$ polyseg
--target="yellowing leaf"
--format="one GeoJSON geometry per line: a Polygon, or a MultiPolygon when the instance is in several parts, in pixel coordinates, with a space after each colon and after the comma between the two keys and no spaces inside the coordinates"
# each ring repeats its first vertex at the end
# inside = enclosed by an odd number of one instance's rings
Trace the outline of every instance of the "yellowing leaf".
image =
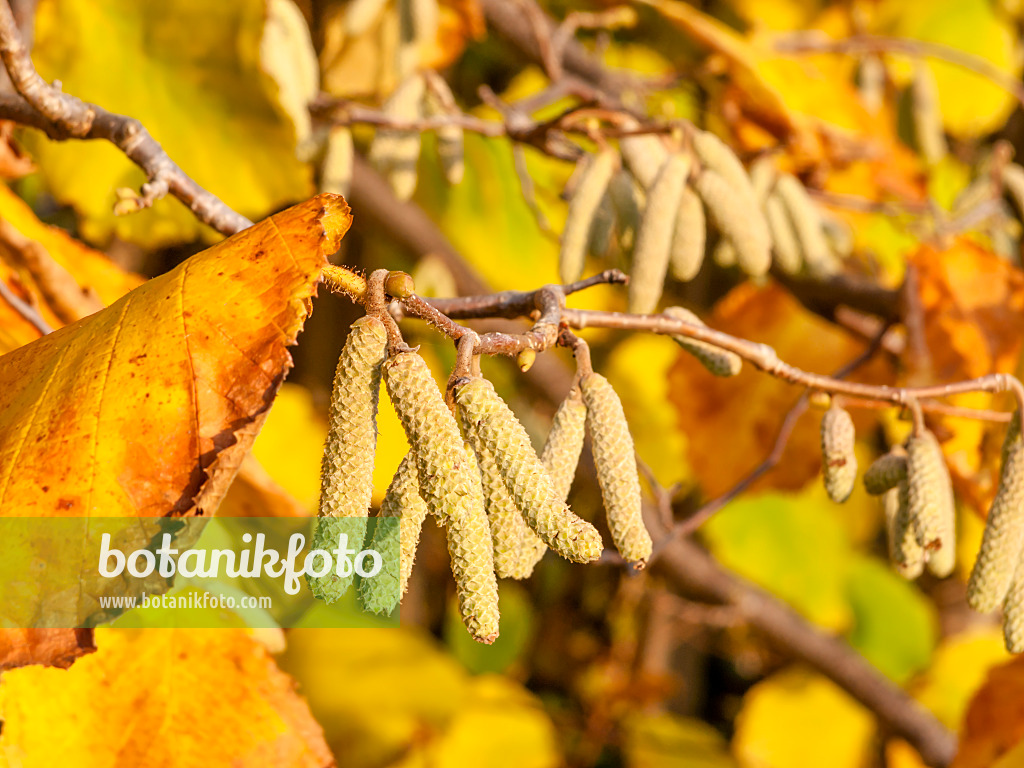
{"type": "MultiPolygon", "coordinates": [[[[159,3],[140,3],[129,0],[47,0],[38,5],[33,59],[44,78],[60,80],[67,92],[140,120],[169,154],[199,185],[222,198],[228,205],[251,218],[260,218],[282,205],[306,197],[311,190],[310,172],[295,157],[295,137],[291,122],[275,102],[277,86],[260,68],[259,51],[265,12],[263,0],[229,0],[212,4],[201,0],[171,0],[159,3]]],[[[194,239],[204,232],[188,208],[168,197],[142,213],[116,219],[112,212],[116,187],[140,187],[145,175],[114,146],[102,141],[58,143],[30,133],[25,137],[49,187],[59,201],[72,204],[82,217],[81,230],[89,240],[104,241],[112,235],[153,246],[194,239]]]]}
{"type": "Polygon", "coordinates": [[[561,763],[555,748],[554,729],[536,699],[514,682],[491,676],[471,678],[451,656],[444,654],[428,636],[410,629],[382,630],[292,630],[281,666],[296,676],[340,762],[348,768],[374,768],[381,765],[419,766],[428,765],[450,768],[475,765],[546,768],[561,763]]]}
{"type": "MultiPolygon", "coordinates": [[[[883,0],[877,9],[873,31],[877,34],[905,37],[945,45],[981,58],[1006,75],[1008,79],[1019,79],[1022,67],[1022,48],[1012,20],[1001,15],[996,4],[974,0],[883,0]]],[[[960,138],[973,138],[992,132],[1001,127],[1018,102],[1011,94],[982,75],[963,67],[936,59],[928,59],[927,64],[935,77],[946,131],[960,138]]],[[[905,65],[902,72],[909,73],[909,65],[905,65]]]]}
{"type": "Polygon", "coordinates": [[[70,670],[30,667],[5,672],[0,687],[0,714],[4,722],[0,751],[5,764],[27,768],[72,765],[88,768],[118,764],[157,766],[207,765],[321,767],[332,761],[321,731],[289,677],[279,670],[265,648],[243,630],[123,630],[101,629],[96,632],[98,651],[79,660],[70,670]]]}
{"type": "Polygon", "coordinates": [[[804,495],[765,494],[744,497],[732,503],[705,524],[701,530],[709,548],[721,564],[756,583],[790,603],[795,609],[814,622],[831,629],[845,629],[852,617],[846,594],[846,584],[853,554],[848,538],[835,516],[823,513],[822,505],[804,495]]]}
{"type": "Polygon", "coordinates": [[[622,726],[625,732],[623,750],[627,768],[735,768],[736,763],[730,754],[725,739],[712,727],[703,721],[681,717],[667,713],[648,714],[638,712],[624,719],[622,726]]]}
{"type": "Polygon", "coordinates": [[[989,670],[985,683],[974,696],[967,710],[961,731],[960,749],[950,768],[987,768],[994,765],[997,758],[1006,757],[998,764],[1008,766],[1020,766],[1020,752],[1013,758],[1006,754],[1024,739],[1024,712],[1019,703],[1024,700],[1024,658],[1018,657],[989,670]]]}
{"type": "Polygon", "coordinates": [[[214,510],[261,425],[292,358],[287,350],[301,329],[327,253],[333,253],[352,219],[341,197],[324,195],[277,215],[191,258],[170,272],[145,283],[103,311],[0,357],[0,505],[7,514],[50,516],[179,514],[214,510]]]}
{"type": "Polygon", "coordinates": [[[776,674],[751,688],[744,697],[742,706],[736,721],[736,732],[732,744],[734,753],[745,768],[816,768],[827,765],[831,768],[859,768],[870,763],[875,726],[873,716],[834,684],[820,675],[800,669],[791,669],[776,674]]]}

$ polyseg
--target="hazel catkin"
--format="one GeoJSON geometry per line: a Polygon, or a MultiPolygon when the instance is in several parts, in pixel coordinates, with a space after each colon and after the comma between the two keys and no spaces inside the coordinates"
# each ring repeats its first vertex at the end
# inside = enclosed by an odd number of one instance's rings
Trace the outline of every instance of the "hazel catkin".
{"type": "Polygon", "coordinates": [[[400,464],[388,488],[380,508],[378,519],[398,518],[398,525],[378,523],[370,547],[383,555],[383,566],[377,576],[371,579],[361,579],[359,587],[360,602],[365,609],[378,614],[390,614],[406,592],[413,566],[423,523],[428,511],[425,503],[419,493],[419,482],[414,453],[410,451],[400,464]],[[387,557],[397,550],[399,558],[387,557]]]}
{"type": "Polygon", "coordinates": [[[672,155],[662,167],[650,190],[638,233],[633,258],[633,264],[629,288],[629,311],[642,314],[654,312],[660,298],[668,268],[674,228],[691,163],[688,155],[672,155]]]}
{"type": "MultiPolygon", "coordinates": [[[[728,377],[737,375],[742,367],[742,359],[736,354],[699,340],[678,334],[674,334],[670,337],[684,349],[692,355],[713,375],[721,377],[728,377]]],[[[664,314],[674,319],[695,325],[705,327],[704,323],[696,314],[682,307],[669,307],[664,310],[664,314]]]]}
{"type": "Polygon", "coordinates": [[[931,570],[945,571],[955,550],[955,511],[950,478],[939,443],[931,432],[923,431],[910,437],[906,443],[907,457],[908,515],[916,527],[918,543],[924,548],[931,570]],[[947,550],[940,559],[941,568],[931,563],[942,550],[947,550]]]}
{"type": "Polygon", "coordinates": [[[481,378],[472,378],[456,385],[454,395],[457,406],[464,411],[476,440],[491,452],[502,475],[509,493],[531,528],[555,551],[574,562],[586,563],[598,558],[602,550],[601,537],[594,527],[571,512],[558,497],[550,477],[534,451],[526,431],[489,382],[481,378]]]}
{"type": "Polygon", "coordinates": [[[382,368],[389,395],[415,454],[421,495],[429,510],[446,528],[453,573],[456,578],[463,620],[472,637],[482,642],[491,643],[498,633],[497,584],[493,568],[493,553],[477,465],[464,443],[453,415],[445,404],[425,362],[416,352],[400,352],[387,360],[382,368]]]}
{"type": "Polygon", "coordinates": [[[746,274],[756,277],[766,274],[771,265],[770,236],[761,234],[759,226],[753,222],[763,222],[759,207],[751,209],[747,207],[746,198],[736,193],[721,175],[707,168],[699,175],[694,183],[694,188],[704,202],[708,216],[721,234],[735,249],[736,262],[746,274]]]}
{"type": "Polygon", "coordinates": [[[824,414],[821,423],[821,443],[824,484],[830,499],[838,503],[845,502],[851,494],[855,484],[857,472],[857,462],[855,452],[855,428],[850,414],[834,402],[824,414]]]}
{"type": "Polygon", "coordinates": [[[706,241],[706,224],[703,206],[700,199],[690,187],[686,186],[681,193],[679,209],[676,218],[670,250],[670,266],[673,276],[680,281],[687,282],[693,279],[699,273],[704,260],[706,241]]]}
{"type": "Polygon", "coordinates": [[[896,486],[886,491],[883,497],[890,560],[900,575],[908,579],[914,579],[921,575],[925,566],[926,553],[917,541],[917,535],[914,523],[909,514],[909,490],[906,480],[900,480],[896,486]]]}
{"type": "Polygon", "coordinates": [[[1018,567],[1024,542],[1024,438],[1021,434],[1020,417],[1018,412],[1013,418],[1004,440],[1002,451],[1002,464],[998,489],[987,516],[982,542],[968,584],[968,603],[973,609],[983,612],[993,611],[1002,602],[1018,567]]]}
{"type": "Polygon", "coordinates": [[[598,153],[587,161],[569,205],[569,209],[562,238],[559,261],[560,278],[563,283],[570,283],[579,279],[583,272],[588,242],[588,236],[610,180],[616,168],[616,155],[611,151],[606,150],[598,153]]]}
{"type": "Polygon", "coordinates": [[[872,495],[880,495],[897,486],[899,482],[907,478],[907,461],[905,453],[902,449],[896,450],[894,449],[871,464],[863,476],[863,483],[867,492],[872,495]]]}
{"type": "Polygon", "coordinates": [[[587,412],[586,421],[591,438],[594,459],[609,526],[615,546],[624,559],[633,563],[639,568],[645,565],[652,552],[652,540],[643,522],[641,493],[633,442],[620,400],[609,382],[600,374],[590,373],[582,377],[580,384],[587,412]]]}

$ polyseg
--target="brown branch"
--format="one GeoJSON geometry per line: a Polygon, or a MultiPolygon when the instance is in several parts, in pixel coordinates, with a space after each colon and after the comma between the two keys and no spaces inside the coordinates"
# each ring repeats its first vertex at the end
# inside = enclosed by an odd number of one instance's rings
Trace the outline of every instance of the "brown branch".
{"type": "Polygon", "coordinates": [[[873,713],[892,735],[903,738],[917,750],[927,765],[948,766],[956,751],[956,737],[909,695],[889,680],[844,642],[817,629],[780,600],[721,568],[706,551],[690,540],[680,538],[665,550],[654,570],[664,576],[677,591],[688,596],[696,596],[714,603],[732,607],[745,622],[756,629],[781,651],[800,660],[830,679],[873,713]]]}
{"type": "Polygon", "coordinates": [[[21,96],[0,96],[0,118],[9,120],[40,129],[53,139],[104,139],[111,142],[146,173],[148,180],[132,206],[136,209],[149,206],[169,192],[185,204],[198,219],[224,234],[229,235],[251,226],[251,222],[230,208],[218,198],[201,187],[178,167],[138,120],[109,112],[99,106],[85,102],[45,82],[35,70],[27,48],[21,40],[8,0],[0,0],[0,53],[13,85],[21,96]]]}

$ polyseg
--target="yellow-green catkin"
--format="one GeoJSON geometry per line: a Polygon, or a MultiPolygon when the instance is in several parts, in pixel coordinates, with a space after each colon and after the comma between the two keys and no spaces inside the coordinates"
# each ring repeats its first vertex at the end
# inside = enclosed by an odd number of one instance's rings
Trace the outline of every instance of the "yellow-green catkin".
{"type": "MultiPolygon", "coordinates": [[[[568,397],[561,403],[554,416],[540,459],[550,477],[557,496],[563,502],[567,499],[577,468],[584,441],[586,412],[580,391],[575,387],[568,397]]],[[[520,569],[528,576],[547,550],[547,546],[531,529],[526,528],[530,536],[524,539],[520,556],[520,569]]]]}
{"type": "Polygon", "coordinates": [[[925,552],[917,541],[916,528],[909,514],[909,490],[907,480],[901,480],[892,488],[885,492],[883,498],[890,560],[902,577],[915,580],[923,571],[926,557],[925,552]]]}
{"type": "Polygon", "coordinates": [[[379,512],[378,518],[399,518],[399,524],[395,526],[377,524],[370,548],[381,553],[392,553],[397,550],[399,555],[397,560],[385,557],[382,569],[375,578],[360,580],[359,591],[360,601],[364,608],[375,613],[390,614],[406,592],[413,566],[423,523],[428,511],[425,503],[420,495],[418,474],[414,453],[410,451],[402,461],[389,486],[379,512]]]}
{"type": "MultiPolygon", "coordinates": [[[[742,365],[742,359],[736,354],[707,343],[686,336],[673,334],[671,338],[684,349],[693,356],[711,373],[716,376],[725,377],[735,376],[740,372],[742,365]]],[[[669,307],[664,310],[664,314],[674,319],[702,327],[706,327],[702,320],[695,314],[689,310],[682,307],[669,307]]]]}
{"type": "Polygon", "coordinates": [[[335,373],[329,415],[329,428],[322,461],[319,515],[335,517],[366,517],[372,498],[372,478],[377,435],[376,424],[382,365],[384,361],[387,337],[384,325],[379,319],[366,316],[355,321],[341,353],[335,373]]]}
{"type": "Polygon", "coordinates": [[[673,276],[677,279],[684,282],[690,281],[699,273],[704,259],[706,244],[706,223],[703,206],[700,199],[690,187],[686,185],[682,192],[670,250],[670,266],[673,276]]]}
{"type": "Polygon", "coordinates": [[[388,359],[383,368],[388,392],[416,458],[421,495],[429,510],[446,528],[453,572],[456,578],[463,620],[472,636],[482,642],[492,642],[498,632],[497,583],[493,567],[493,553],[477,465],[464,443],[458,427],[423,359],[416,352],[402,352],[388,359]]]}
{"type": "Polygon", "coordinates": [[[863,483],[868,494],[875,495],[880,495],[885,493],[896,486],[907,477],[907,461],[905,453],[902,449],[898,451],[894,449],[871,464],[863,476],[863,483]]]}
{"type": "Polygon", "coordinates": [[[821,423],[821,444],[824,484],[830,499],[838,503],[845,502],[851,494],[855,484],[857,473],[857,462],[855,454],[855,429],[850,413],[834,403],[824,414],[821,423]]]}
{"type": "Polygon", "coordinates": [[[997,492],[988,514],[982,542],[968,585],[968,604],[976,610],[986,612],[994,610],[1004,598],[1018,566],[1024,546],[1024,439],[1021,434],[1019,412],[1013,418],[1003,444],[1001,474],[997,492]]]}
{"type": "MultiPolygon", "coordinates": [[[[379,129],[376,134],[369,150],[369,158],[372,164],[386,176],[396,196],[402,200],[410,199],[417,185],[417,164],[421,143],[420,131],[411,130],[379,129]]],[[[423,77],[416,72],[400,84],[384,104],[382,111],[390,117],[406,121],[422,118],[425,87],[423,77]]]]}
{"type": "Polygon", "coordinates": [[[580,384],[587,411],[586,424],[591,437],[594,460],[610,529],[615,546],[623,558],[642,568],[652,553],[652,540],[644,524],[642,513],[642,501],[634,445],[620,400],[609,382],[600,374],[590,373],[582,377],[580,384]]]}
{"type": "Polygon", "coordinates": [[[611,247],[616,224],[616,215],[607,190],[600,202],[592,220],[587,236],[587,244],[586,249],[592,256],[602,257],[607,255],[611,247]]]}
{"type": "Polygon", "coordinates": [[[524,574],[520,566],[521,556],[527,533],[536,536],[528,527],[508,491],[494,458],[473,431],[464,411],[459,409],[458,414],[469,443],[473,448],[480,472],[486,512],[492,539],[495,571],[498,577],[520,579],[530,575],[533,566],[524,574]]]}
{"type": "MultiPolygon", "coordinates": [[[[621,138],[619,144],[621,155],[626,166],[643,189],[648,190],[652,187],[669,155],[668,151],[660,138],[655,135],[643,134],[621,138]]],[[[639,123],[634,123],[632,127],[637,127],[639,123]]]]}
{"type": "Polygon", "coordinates": [[[759,207],[748,209],[745,196],[739,195],[716,171],[705,169],[694,182],[694,188],[705,204],[708,216],[723,238],[731,244],[735,250],[737,264],[746,274],[756,277],[767,273],[771,264],[770,235],[761,235],[757,222],[764,223],[759,207]]]}
{"type": "MultiPolygon", "coordinates": [[[[1014,163],[1008,163],[1001,169],[1001,179],[1005,192],[1013,202],[1020,216],[1024,219],[1024,167],[1014,163]]],[[[991,197],[991,183],[989,182],[985,190],[991,197]]]]}
{"type": "MultiPolygon", "coordinates": [[[[696,131],[692,138],[692,145],[703,167],[720,176],[739,199],[746,210],[750,229],[766,250],[770,248],[771,240],[767,225],[761,214],[758,195],[748,174],[742,163],[730,147],[715,135],[705,131],[696,131]]],[[[741,260],[741,267],[747,269],[741,260]]]]}
{"type": "Polygon", "coordinates": [[[348,196],[350,188],[354,165],[354,146],[351,132],[347,126],[332,126],[328,134],[326,150],[321,167],[320,182],[319,188],[321,192],[329,192],[348,196]]]}
{"type": "Polygon", "coordinates": [[[623,170],[615,173],[609,183],[608,196],[611,202],[617,224],[619,244],[626,251],[630,250],[634,244],[641,217],[642,203],[641,194],[631,174],[623,170]]]}
{"type": "Polygon", "coordinates": [[[949,151],[944,132],[942,115],[939,100],[938,86],[927,62],[918,60],[915,64],[914,76],[911,84],[912,118],[915,140],[919,150],[929,165],[933,165],[943,159],[949,151]]]}
{"type": "Polygon", "coordinates": [[[931,432],[924,431],[909,438],[906,445],[907,455],[908,511],[910,519],[916,527],[918,542],[925,550],[932,572],[938,567],[930,563],[944,550],[950,550],[943,553],[938,561],[944,565],[937,570],[945,570],[955,545],[955,514],[950,476],[938,441],[931,432]]]}
{"type": "Polygon", "coordinates": [[[784,204],[778,195],[774,193],[769,194],[764,203],[764,210],[773,242],[773,252],[776,264],[787,274],[798,274],[803,266],[803,259],[800,245],[795,232],[793,224],[788,215],[784,204]]]}
{"type": "MultiPolygon", "coordinates": [[[[376,422],[381,372],[387,339],[383,323],[376,318],[363,317],[354,322],[339,359],[334,380],[329,416],[329,427],[322,460],[319,514],[320,518],[366,518],[372,498],[372,480],[376,442],[376,422]]],[[[333,572],[321,577],[308,578],[308,583],[315,596],[329,603],[341,597],[352,583],[352,577],[339,577],[333,572]]],[[[353,522],[340,526],[319,521],[314,537],[315,541],[328,542],[335,540],[340,527],[361,548],[366,529],[365,523],[353,522]]]]}
{"type": "Polygon", "coordinates": [[[589,233],[611,178],[616,168],[617,157],[612,151],[606,150],[598,153],[587,161],[571,200],[563,233],[559,259],[560,280],[564,283],[570,283],[580,279],[584,269],[589,233]]]}
{"type": "Polygon", "coordinates": [[[802,183],[793,175],[784,173],[779,175],[776,182],[775,191],[791,222],[802,257],[802,262],[813,275],[827,275],[836,271],[835,259],[829,248],[820,211],[808,194],[802,183]]]}
{"type": "Polygon", "coordinates": [[[346,36],[357,37],[365,33],[377,18],[384,10],[388,0],[352,0],[345,9],[344,24],[344,29],[346,36]]]}
{"type": "Polygon", "coordinates": [[[1003,602],[1003,620],[1004,638],[1006,649],[1012,653],[1024,653],[1024,558],[1018,562],[1014,577],[1003,602]]]}
{"type": "MultiPolygon", "coordinates": [[[[457,185],[463,180],[465,167],[464,158],[464,132],[462,127],[454,122],[439,126],[436,131],[437,151],[447,183],[457,185]]],[[[453,95],[446,81],[437,73],[432,70],[426,70],[426,76],[428,85],[425,103],[425,112],[428,117],[452,117],[460,114],[453,95]]]]}
{"type": "Polygon", "coordinates": [[[550,547],[564,557],[575,562],[585,563],[598,559],[602,550],[601,536],[592,525],[573,514],[557,495],[550,477],[534,451],[527,433],[513,413],[495,391],[490,383],[481,378],[473,378],[455,387],[455,399],[458,407],[464,411],[476,440],[491,452],[510,494],[529,525],[550,547]]]}
{"type": "Polygon", "coordinates": [[[678,154],[670,157],[663,166],[650,190],[637,237],[629,288],[629,311],[635,313],[649,313],[655,310],[661,295],[669,263],[673,234],[683,192],[691,164],[690,156],[678,154]]]}

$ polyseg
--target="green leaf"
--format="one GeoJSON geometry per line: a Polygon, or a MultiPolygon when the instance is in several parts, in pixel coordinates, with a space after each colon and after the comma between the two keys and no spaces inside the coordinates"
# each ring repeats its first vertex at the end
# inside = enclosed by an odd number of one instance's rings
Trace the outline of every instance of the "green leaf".
{"type": "Polygon", "coordinates": [[[472,673],[502,673],[522,657],[532,636],[533,610],[529,598],[522,586],[503,580],[499,594],[499,605],[501,617],[500,635],[492,645],[484,645],[474,640],[466,631],[460,618],[456,601],[451,601],[445,616],[444,638],[453,656],[457,659],[472,673]]]}
{"type": "MultiPolygon", "coordinates": [[[[733,503],[705,524],[701,531],[710,550],[723,566],[750,580],[785,600],[810,620],[829,629],[842,629],[849,625],[852,616],[846,596],[846,587],[852,553],[848,535],[836,517],[809,493],[794,495],[768,493],[743,498],[733,503]]],[[[721,460],[729,460],[726,453],[721,460]]]]}
{"type": "Polygon", "coordinates": [[[871,558],[863,557],[856,560],[851,569],[848,592],[854,616],[854,624],[848,638],[851,645],[887,676],[900,684],[928,665],[937,642],[937,619],[934,608],[912,584],[901,578],[882,562],[871,558]]]}
{"type": "Polygon", "coordinates": [[[713,727],[699,720],[681,717],[666,713],[649,714],[636,712],[623,721],[624,738],[623,751],[627,768],[735,768],[736,763],[730,754],[727,742],[713,727]]]}
{"type": "MultiPolygon", "coordinates": [[[[39,4],[33,58],[44,79],[60,79],[66,92],[140,120],[176,163],[199,184],[253,220],[311,194],[310,171],[295,158],[293,125],[277,102],[277,86],[261,69],[259,56],[265,9],[262,0],[135,2],[131,0],[45,0],[39,4]]],[[[140,188],[145,174],[106,141],[52,142],[34,132],[25,137],[50,189],[59,201],[73,205],[80,215],[83,236],[101,242],[113,235],[152,247],[196,239],[204,229],[184,205],[168,197],[142,213],[117,218],[111,213],[117,187],[140,188]]]]}

